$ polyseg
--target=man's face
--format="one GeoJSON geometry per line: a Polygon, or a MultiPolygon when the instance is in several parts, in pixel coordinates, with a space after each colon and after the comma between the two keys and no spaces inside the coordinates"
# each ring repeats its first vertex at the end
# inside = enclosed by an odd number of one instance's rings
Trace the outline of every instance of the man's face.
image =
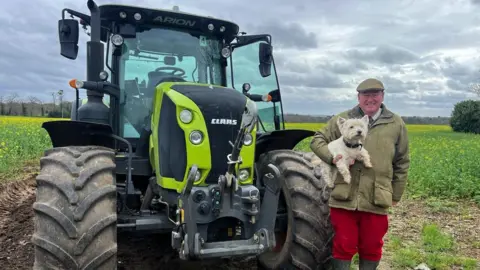
{"type": "Polygon", "coordinates": [[[358,99],[360,108],[361,108],[364,113],[370,116],[374,115],[377,112],[381,105],[383,101],[384,96],[384,92],[382,91],[366,91],[368,92],[363,92],[358,94],[358,99]]]}

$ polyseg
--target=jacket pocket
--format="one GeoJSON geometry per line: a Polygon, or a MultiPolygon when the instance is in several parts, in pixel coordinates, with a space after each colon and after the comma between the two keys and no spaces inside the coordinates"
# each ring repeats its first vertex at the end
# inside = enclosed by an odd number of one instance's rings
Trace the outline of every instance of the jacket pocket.
{"type": "Polygon", "coordinates": [[[336,183],[335,186],[331,192],[330,195],[333,199],[340,201],[347,201],[352,199],[352,193],[351,191],[352,187],[350,184],[342,183],[336,183]]]}
{"type": "Polygon", "coordinates": [[[383,208],[387,208],[392,206],[392,198],[393,194],[392,190],[387,187],[380,185],[382,184],[375,183],[374,192],[374,203],[375,205],[383,208]]]}

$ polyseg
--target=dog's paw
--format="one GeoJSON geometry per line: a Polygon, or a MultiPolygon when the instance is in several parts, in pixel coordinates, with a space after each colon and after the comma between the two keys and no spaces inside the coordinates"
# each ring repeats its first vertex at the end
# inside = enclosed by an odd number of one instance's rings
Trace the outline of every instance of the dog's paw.
{"type": "Polygon", "coordinates": [[[372,162],[366,162],[364,163],[366,168],[371,168],[374,166],[370,163],[372,162]]]}
{"type": "Polygon", "coordinates": [[[346,176],[345,178],[344,176],[344,182],[348,184],[350,184],[351,180],[351,177],[350,176],[346,176]]]}

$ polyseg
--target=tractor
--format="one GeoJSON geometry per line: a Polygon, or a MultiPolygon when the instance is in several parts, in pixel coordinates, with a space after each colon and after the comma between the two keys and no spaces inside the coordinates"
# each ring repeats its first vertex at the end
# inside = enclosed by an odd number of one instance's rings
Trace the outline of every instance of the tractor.
{"type": "Polygon", "coordinates": [[[37,187],[36,200],[33,205],[35,219],[32,239],[35,249],[34,269],[115,269],[117,265],[117,235],[120,231],[171,234],[171,249],[183,260],[205,260],[227,258],[254,258],[262,269],[323,269],[330,260],[332,230],[329,221],[328,195],[321,175],[311,163],[314,154],[295,150],[296,144],[315,134],[311,130],[285,129],[281,95],[273,57],[272,37],[267,34],[246,35],[237,24],[221,19],[181,12],[177,6],[172,9],[156,9],[115,4],[98,5],[92,0],[87,0],[89,15],[67,8],[62,10],[62,17],[58,22],[60,54],[70,60],[77,59],[80,26],[88,33],[85,80],[74,79],[69,82],[77,97],[71,119],[45,122],[42,126],[48,133],[53,147],[46,150],[40,161],[40,171],[36,179],[37,187]],[[80,101],[79,90],[86,92],[86,102],[80,101]]]}

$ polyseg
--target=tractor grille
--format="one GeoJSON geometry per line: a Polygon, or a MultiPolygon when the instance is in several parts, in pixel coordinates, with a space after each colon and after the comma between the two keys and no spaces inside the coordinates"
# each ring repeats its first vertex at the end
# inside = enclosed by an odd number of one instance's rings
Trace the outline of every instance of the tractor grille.
{"type": "Polygon", "coordinates": [[[180,127],[176,119],[176,106],[168,96],[164,95],[162,101],[160,117],[158,129],[158,148],[160,159],[159,172],[163,177],[174,178],[178,181],[182,181],[185,173],[187,160],[186,153],[186,145],[184,132],[180,127]]]}
{"type": "Polygon", "coordinates": [[[206,86],[184,85],[177,85],[170,87],[174,90],[186,96],[196,103],[201,111],[206,122],[206,126],[209,138],[210,146],[212,168],[206,182],[212,184],[218,182],[218,177],[226,172],[227,168],[227,155],[231,153],[233,147],[229,144],[229,140],[233,143],[237,135],[240,125],[242,116],[245,106],[246,98],[242,93],[228,89],[217,87],[210,88],[206,86]],[[211,121],[215,122],[226,123],[220,119],[236,120],[236,124],[216,124],[211,121]]]}

